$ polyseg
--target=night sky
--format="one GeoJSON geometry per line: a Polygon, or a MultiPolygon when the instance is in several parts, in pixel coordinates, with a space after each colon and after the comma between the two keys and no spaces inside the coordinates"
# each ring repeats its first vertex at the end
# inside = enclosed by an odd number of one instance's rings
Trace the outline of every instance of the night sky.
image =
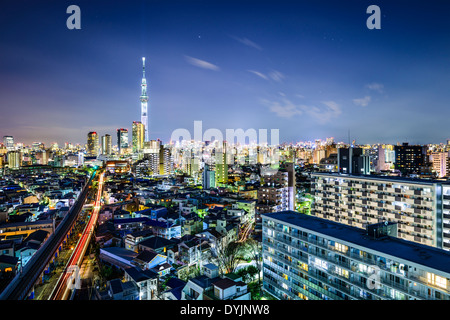
{"type": "Polygon", "coordinates": [[[149,88],[149,138],[168,141],[173,130],[184,127],[193,133],[194,120],[203,120],[203,128],[234,129],[280,129],[280,141],[293,142],[333,137],[338,141],[348,141],[348,133],[359,143],[441,143],[450,138],[448,122],[450,115],[450,3],[446,1],[248,1],[170,1],[33,1],[2,0],[0,10],[0,136],[13,135],[16,141],[28,144],[34,142],[85,143],[88,131],[111,134],[116,145],[116,128],[128,128],[131,136],[131,122],[140,119],[140,85],[142,74],[142,56],[146,57],[149,88]],[[381,10],[381,30],[369,30],[366,26],[367,6],[377,4],[381,10]],[[81,30],[68,30],[66,8],[73,3],[81,8],[81,30]]]}

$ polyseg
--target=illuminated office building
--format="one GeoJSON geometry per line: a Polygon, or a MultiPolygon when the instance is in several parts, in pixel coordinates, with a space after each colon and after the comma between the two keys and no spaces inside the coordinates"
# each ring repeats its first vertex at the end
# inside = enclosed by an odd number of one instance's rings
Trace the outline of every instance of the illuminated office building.
{"type": "Polygon", "coordinates": [[[22,155],[21,151],[11,151],[7,153],[7,155],[8,167],[11,168],[17,169],[21,167],[22,165],[22,155]]]}
{"type": "Polygon", "coordinates": [[[123,154],[129,146],[128,133],[128,129],[123,128],[119,128],[118,130],[117,128],[117,140],[118,150],[119,154],[123,154]]]}
{"type": "Polygon", "coordinates": [[[8,151],[14,150],[14,140],[13,136],[4,136],[3,139],[3,143],[5,147],[8,151]]]}
{"type": "Polygon", "coordinates": [[[87,156],[95,157],[98,156],[99,150],[99,138],[97,133],[95,132],[90,132],[88,133],[87,142],[87,156]]]}
{"type": "Polygon", "coordinates": [[[112,153],[112,139],[110,135],[109,134],[105,134],[107,135],[102,136],[102,154],[105,155],[111,155],[112,153]]]}
{"type": "Polygon", "coordinates": [[[426,165],[426,161],[427,147],[419,145],[409,145],[408,143],[404,143],[401,145],[397,145],[394,147],[395,155],[395,169],[399,170],[403,175],[416,174],[420,174],[423,169],[426,165]]]}

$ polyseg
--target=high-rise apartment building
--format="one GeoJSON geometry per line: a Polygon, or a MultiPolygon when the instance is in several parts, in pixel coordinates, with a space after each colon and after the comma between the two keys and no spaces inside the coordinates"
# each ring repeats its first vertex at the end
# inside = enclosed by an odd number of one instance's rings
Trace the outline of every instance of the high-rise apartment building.
{"type": "Polygon", "coordinates": [[[413,179],[383,176],[352,176],[323,173],[313,173],[311,176],[312,180],[311,192],[315,199],[311,214],[319,217],[364,229],[367,225],[385,221],[398,223],[398,237],[404,239],[448,250],[450,246],[446,234],[450,233],[450,225],[443,222],[443,188],[448,185],[443,181],[423,179],[413,179]]]}
{"type": "Polygon", "coordinates": [[[215,168],[216,176],[216,180],[218,183],[225,184],[228,182],[228,169],[227,148],[228,146],[226,141],[223,141],[222,146],[216,149],[215,157],[216,159],[215,168]]]}
{"type": "Polygon", "coordinates": [[[216,187],[215,175],[215,171],[211,169],[210,165],[206,164],[205,165],[202,175],[202,183],[203,189],[208,190],[216,187]]]}
{"type": "Polygon", "coordinates": [[[262,215],[263,289],[280,299],[302,300],[450,300],[450,256],[446,251],[389,236],[389,232],[395,233],[395,223],[372,225],[364,230],[311,216],[290,211],[262,215]]]}
{"type": "Polygon", "coordinates": [[[87,155],[92,157],[96,156],[94,157],[98,156],[99,150],[99,138],[97,132],[89,132],[87,138],[87,155]]]}
{"type": "Polygon", "coordinates": [[[168,145],[164,145],[160,142],[159,153],[159,159],[160,163],[159,170],[159,174],[164,175],[172,174],[174,170],[174,164],[171,147],[168,145]]]}
{"type": "Polygon", "coordinates": [[[143,163],[145,166],[148,173],[148,174],[153,175],[159,175],[160,173],[160,152],[161,142],[158,140],[152,140],[144,142],[144,154],[143,163]]]}
{"type": "Polygon", "coordinates": [[[138,153],[142,151],[144,147],[145,131],[145,127],[143,123],[139,121],[133,121],[132,128],[132,147],[133,153],[138,153]]]}
{"type": "Polygon", "coordinates": [[[293,163],[287,163],[284,168],[281,168],[274,173],[269,172],[266,174],[262,175],[262,182],[257,192],[257,211],[260,213],[265,213],[289,210],[294,210],[295,206],[296,189],[295,168],[293,163]]]}
{"type": "Polygon", "coordinates": [[[386,156],[384,147],[382,145],[378,145],[377,147],[377,151],[378,155],[375,167],[375,171],[378,173],[382,171],[388,170],[389,168],[386,162],[386,156]]]}
{"type": "Polygon", "coordinates": [[[448,157],[448,152],[435,152],[431,154],[432,162],[432,167],[438,178],[441,178],[447,176],[449,156],[448,157]]]}

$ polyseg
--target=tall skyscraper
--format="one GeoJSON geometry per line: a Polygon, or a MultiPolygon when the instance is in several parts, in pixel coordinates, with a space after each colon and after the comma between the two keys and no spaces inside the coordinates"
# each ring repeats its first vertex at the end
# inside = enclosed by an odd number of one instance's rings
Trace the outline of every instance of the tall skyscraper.
{"type": "Polygon", "coordinates": [[[144,126],[145,135],[144,137],[144,141],[149,141],[148,128],[148,102],[147,89],[147,85],[145,75],[145,57],[142,58],[143,64],[143,76],[141,86],[141,94],[140,98],[141,104],[141,122],[144,126]]]}
{"type": "Polygon", "coordinates": [[[22,156],[21,151],[9,151],[7,155],[9,168],[14,168],[16,169],[21,167],[22,165],[22,156]]]}
{"type": "Polygon", "coordinates": [[[159,170],[161,175],[169,174],[173,173],[173,158],[171,150],[171,148],[166,145],[161,144],[160,143],[159,156],[160,166],[159,170]]]}
{"type": "Polygon", "coordinates": [[[14,140],[12,136],[4,136],[3,139],[3,143],[5,147],[6,147],[8,151],[10,151],[14,149],[14,140]]]}
{"type": "Polygon", "coordinates": [[[102,136],[102,154],[107,155],[111,155],[112,151],[112,139],[110,135],[108,134],[104,134],[106,135],[102,136]]]}
{"type": "Polygon", "coordinates": [[[216,181],[220,183],[225,184],[228,182],[228,169],[227,148],[227,142],[223,140],[222,146],[220,146],[215,150],[216,152],[215,157],[216,155],[216,162],[215,166],[216,176],[216,181]]]}
{"type": "Polygon", "coordinates": [[[118,146],[119,154],[123,154],[124,150],[128,148],[128,129],[123,128],[119,128],[118,130],[117,128],[117,142],[118,146]]]}
{"type": "Polygon", "coordinates": [[[88,133],[87,142],[87,155],[90,156],[98,156],[99,148],[99,141],[98,136],[96,132],[90,132],[88,133]]]}
{"type": "Polygon", "coordinates": [[[141,122],[137,121],[133,121],[132,128],[132,143],[133,153],[137,153],[141,151],[143,149],[144,145],[145,131],[145,127],[141,122]]]}

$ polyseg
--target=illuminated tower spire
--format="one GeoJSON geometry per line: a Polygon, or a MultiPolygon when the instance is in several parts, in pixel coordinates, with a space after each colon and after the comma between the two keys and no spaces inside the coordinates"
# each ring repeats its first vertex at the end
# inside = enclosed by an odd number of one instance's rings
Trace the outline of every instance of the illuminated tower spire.
{"type": "Polygon", "coordinates": [[[144,141],[149,141],[148,132],[148,102],[147,89],[147,85],[145,75],[145,57],[142,58],[143,64],[143,76],[141,86],[141,94],[140,98],[141,104],[141,123],[144,125],[145,135],[144,141]]]}

